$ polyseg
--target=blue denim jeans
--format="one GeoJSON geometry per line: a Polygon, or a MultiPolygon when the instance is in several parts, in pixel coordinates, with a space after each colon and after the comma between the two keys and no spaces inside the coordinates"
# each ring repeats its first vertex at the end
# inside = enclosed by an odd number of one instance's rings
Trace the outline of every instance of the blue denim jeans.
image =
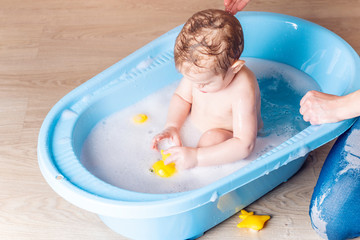
{"type": "Polygon", "coordinates": [[[360,235],[360,120],[357,120],[353,126],[342,135],[338,139],[331,150],[324,164],[314,191],[310,205],[310,216],[313,227],[321,237],[331,240],[338,240],[354,238],[360,235]]]}

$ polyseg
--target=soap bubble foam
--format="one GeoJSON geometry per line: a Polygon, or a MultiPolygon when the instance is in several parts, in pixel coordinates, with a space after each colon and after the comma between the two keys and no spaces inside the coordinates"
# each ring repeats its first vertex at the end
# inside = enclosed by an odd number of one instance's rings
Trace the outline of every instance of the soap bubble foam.
{"type": "MultiPolygon", "coordinates": [[[[160,153],[151,149],[151,141],[154,135],[161,131],[166,121],[167,111],[171,97],[177,86],[178,81],[145,98],[141,101],[104,119],[96,125],[86,140],[82,149],[81,160],[82,164],[93,174],[104,181],[121,188],[138,192],[155,193],[170,193],[187,191],[205,186],[240,169],[249,163],[282,143],[308,126],[303,120],[299,112],[299,103],[302,96],[309,90],[320,90],[313,79],[301,71],[284,64],[260,59],[246,58],[246,64],[256,75],[260,86],[262,99],[262,115],[264,122],[264,128],[259,132],[253,153],[246,159],[229,164],[219,166],[201,167],[179,172],[169,178],[161,178],[150,171],[152,164],[161,158],[160,153]],[[140,113],[148,115],[148,120],[142,124],[133,124],[132,117],[140,113]]],[[[185,146],[196,146],[201,134],[188,119],[181,130],[182,139],[185,146]]]]}

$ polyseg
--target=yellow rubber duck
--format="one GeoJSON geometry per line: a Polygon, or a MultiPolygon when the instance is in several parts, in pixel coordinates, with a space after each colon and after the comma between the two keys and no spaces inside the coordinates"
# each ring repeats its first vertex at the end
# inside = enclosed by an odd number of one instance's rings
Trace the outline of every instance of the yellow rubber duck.
{"type": "Polygon", "coordinates": [[[133,122],[137,124],[141,124],[145,123],[148,119],[148,116],[145,114],[138,114],[136,115],[132,118],[133,122]]]}
{"type": "Polygon", "coordinates": [[[237,226],[237,227],[242,228],[249,228],[257,231],[261,230],[264,226],[265,222],[267,222],[270,218],[270,216],[268,215],[254,215],[254,213],[252,212],[248,212],[244,210],[241,210],[240,218],[243,219],[237,226]]]}
{"type": "Polygon", "coordinates": [[[171,155],[169,154],[164,154],[164,152],[165,151],[161,150],[162,160],[160,160],[154,163],[152,167],[152,169],[158,176],[166,178],[171,176],[176,173],[175,163],[171,163],[167,165],[164,164],[164,161],[171,155]]]}

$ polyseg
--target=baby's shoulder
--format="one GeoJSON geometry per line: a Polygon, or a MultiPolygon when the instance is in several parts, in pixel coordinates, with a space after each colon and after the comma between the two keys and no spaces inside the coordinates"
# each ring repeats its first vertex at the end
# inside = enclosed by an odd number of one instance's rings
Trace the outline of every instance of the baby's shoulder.
{"type": "Polygon", "coordinates": [[[255,75],[245,64],[238,73],[236,77],[237,78],[240,80],[238,81],[242,80],[242,82],[251,81],[257,80],[256,79],[255,75]]]}
{"type": "Polygon", "coordinates": [[[234,83],[234,87],[237,88],[244,89],[253,88],[256,86],[257,82],[256,78],[254,74],[248,67],[244,65],[241,70],[237,73],[233,81],[234,83]]]}
{"type": "Polygon", "coordinates": [[[182,98],[186,101],[190,103],[192,102],[192,85],[190,81],[185,78],[183,78],[180,82],[176,90],[175,89],[175,94],[179,95],[182,98]]]}

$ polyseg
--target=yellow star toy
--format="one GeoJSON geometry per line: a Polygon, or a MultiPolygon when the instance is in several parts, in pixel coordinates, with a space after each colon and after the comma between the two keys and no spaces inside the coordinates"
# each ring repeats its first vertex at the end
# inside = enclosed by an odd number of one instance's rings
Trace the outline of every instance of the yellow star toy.
{"type": "Polygon", "coordinates": [[[270,216],[266,215],[254,215],[254,213],[252,212],[248,212],[244,210],[241,210],[240,218],[243,219],[237,226],[237,227],[242,228],[249,228],[257,231],[261,230],[264,226],[265,222],[267,222],[270,218],[270,216]]]}
{"type": "Polygon", "coordinates": [[[163,150],[161,150],[162,160],[160,160],[154,163],[152,167],[152,169],[158,176],[168,178],[166,177],[170,177],[175,173],[176,173],[175,163],[171,163],[167,165],[164,164],[164,161],[171,155],[169,154],[165,154],[164,155],[163,150]]]}

